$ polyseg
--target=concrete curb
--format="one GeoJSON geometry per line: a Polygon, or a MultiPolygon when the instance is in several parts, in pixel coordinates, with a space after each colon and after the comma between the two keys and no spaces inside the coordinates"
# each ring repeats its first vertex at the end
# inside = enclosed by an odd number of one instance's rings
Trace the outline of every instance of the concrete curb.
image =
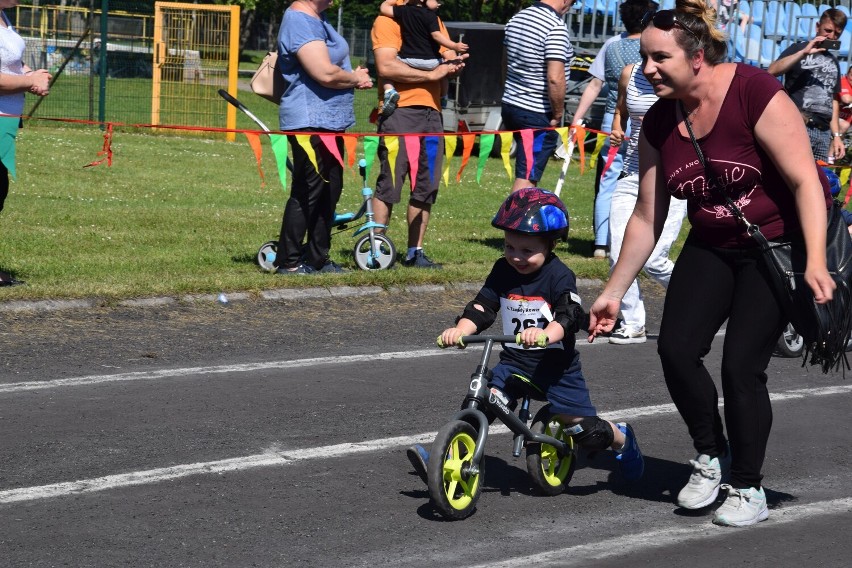
{"type": "MultiPolygon", "coordinates": [[[[175,305],[223,303],[257,300],[275,301],[320,298],[337,298],[402,293],[436,293],[465,290],[478,291],[482,285],[478,283],[459,283],[447,285],[436,285],[396,286],[386,289],[375,286],[356,287],[344,286],[326,288],[280,289],[265,290],[258,293],[236,292],[216,295],[210,294],[186,295],[179,297],[158,297],[122,300],[113,304],[97,298],[70,300],[44,300],[32,301],[20,300],[0,302],[0,313],[19,312],[45,312],[80,309],[89,309],[106,306],[139,308],[175,305]]],[[[579,287],[602,286],[601,280],[589,279],[578,279],[577,283],[579,287]]]]}

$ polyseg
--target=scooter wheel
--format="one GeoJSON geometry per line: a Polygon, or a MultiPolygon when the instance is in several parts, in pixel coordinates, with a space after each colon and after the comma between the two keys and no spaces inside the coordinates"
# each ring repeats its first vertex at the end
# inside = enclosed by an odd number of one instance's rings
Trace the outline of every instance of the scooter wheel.
{"type": "Polygon", "coordinates": [[[256,259],[257,263],[263,270],[271,272],[276,270],[274,263],[276,258],[278,241],[268,241],[262,245],[258,251],[256,259]]]}
{"type": "Polygon", "coordinates": [[[471,472],[470,468],[475,448],[477,435],[476,430],[467,422],[456,420],[445,425],[438,433],[432,446],[427,466],[428,488],[432,505],[447,520],[460,520],[468,517],[473,513],[482,488],[483,476],[482,463],[478,472],[471,472]]]}
{"type": "Polygon", "coordinates": [[[357,242],[354,248],[354,258],[357,266],[363,270],[381,270],[389,268],[395,263],[396,257],[396,250],[391,240],[384,235],[380,234],[374,235],[377,250],[375,256],[371,250],[370,235],[368,234],[361,237],[357,242]]]}
{"type": "Polygon", "coordinates": [[[791,358],[801,357],[804,345],[804,341],[802,337],[795,329],[792,325],[788,323],[777,343],[775,351],[779,356],[791,358]]]}

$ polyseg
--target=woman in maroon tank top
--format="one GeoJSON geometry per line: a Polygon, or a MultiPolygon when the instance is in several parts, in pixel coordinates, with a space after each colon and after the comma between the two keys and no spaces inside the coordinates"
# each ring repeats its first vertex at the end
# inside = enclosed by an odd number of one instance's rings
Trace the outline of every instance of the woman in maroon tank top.
{"type": "Polygon", "coordinates": [[[819,303],[830,301],[835,287],[825,264],[826,209],[829,203],[828,182],[818,172],[800,114],[777,80],[763,71],[743,64],[723,63],[728,42],[716,25],[716,12],[703,0],[677,0],[675,9],[649,14],[641,38],[642,70],[660,99],[645,115],[639,144],[640,182],[638,202],[626,230],[621,254],[603,293],[591,307],[590,338],[613,327],[622,296],[651,253],[673,197],[687,200],[691,232],[676,263],[668,288],[658,346],[668,390],[686,425],[697,452],[691,477],[676,498],[679,506],[695,510],[713,505],[722,489],[725,499],[712,515],[714,524],[747,527],[769,517],[761,475],[772,419],[766,371],[776,340],[786,322],[754,242],[726,205],[725,194],[770,238],[803,233],[808,257],[806,279],[819,303]],[[721,373],[727,435],[718,409],[718,392],[703,360],[723,322],[728,321],[724,341],[721,373]],[[713,175],[705,173],[686,128],[688,120],[713,175]]]}

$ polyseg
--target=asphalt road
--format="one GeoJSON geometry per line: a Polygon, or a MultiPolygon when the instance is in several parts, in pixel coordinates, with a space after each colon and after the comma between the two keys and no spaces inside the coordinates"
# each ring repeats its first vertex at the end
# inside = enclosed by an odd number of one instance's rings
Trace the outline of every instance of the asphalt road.
{"type": "MultiPolygon", "coordinates": [[[[606,417],[631,421],[646,457],[646,476],[630,486],[620,479],[609,451],[582,460],[567,492],[555,497],[540,497],[531,485],[523,459],[512,458],[510,436],[498,432],[489,438],[483,490],[476,513],[464,522],[446,522],[434,514],[424,485],[412,472],[403,450],[416,440],[428,441],[459,406],[479,352],[435,349],[434,339],[473,294],[469,289],[411,293],[399,292],[333,298],[186,304],[141,308],[103,308],[49,312],[0,312],[0,565],[5,566],[623,566],[847,566],[852,548],[852,480],[848,436],[852,386],[845,378],[802,369],[796,360],[774,359],[769,371],[776,415],[763,480],[771,505],[770,520],[747,530],[711,526],[709,510],[686,514],[673,506],[673,496],[686,480],[694,450],[664,388],[653,336],[643,345],[583,344],[579,347],[594,402],[606,417]]],[[[650,332],[655,333],[660,316],[661,290],[651,287],[648,294],[650,332]]],[[[707,358],[710,369],[719,369],[719,340],[707,358]]],[[[588,304],[598,289],[588,282],[581,291],[588,304]]]]}

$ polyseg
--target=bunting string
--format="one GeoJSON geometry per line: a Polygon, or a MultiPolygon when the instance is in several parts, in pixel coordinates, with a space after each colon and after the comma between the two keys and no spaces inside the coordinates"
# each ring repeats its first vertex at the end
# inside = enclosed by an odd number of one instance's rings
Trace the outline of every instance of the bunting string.
{"type": "MultiPolygon", "coordinates": [[[[430,178],[434,180],[440,139],[444,141],[444,163],[441,178],[445,186],[449,184],[450,161],[455,157],[459,137],[462,139],[462,160],[454,178],[459,182],[470,159],[477,137],[480,148],[475,177],[479,184],[498,137],[500,145],[500,159],[509,180],[513,179],[514,173],[509,153],[515,133],[523,142],[517,150],[525,152],[528,168],[532,167],[532,158],[537,146],[540,147],[539,137],[547,130],[556,130],[566,148],[571,137],[575,139],[579,157],[577,161],[581,176],[586,165],[593,169],[600,156],[601,147],[610,133],[581,126],[563,126],[549,128],[502,131],[482,131],[474,133],[456,133],[452,132],[379,134],[371,133],[315,133],[340,164],[353,169],[357,160],[358,147],[360,142],[369,177],[381,141],[389,149],[390,164],[394,164],[399,148],[399,137],[403,137],[407,155],[418,152],[425,146],[430,178]],[[585,146],[590,135],[595,137],[595,146],[587,162],[585,146]],[[344,155],[340,155],[336,141],[337,135],[343,138],[344,155]]],[[[22,116],[14,117],[29,121],[68,123],[98,126],[104,129],[103,145],[95,160],[82,167],[93,167],[106,163],[109,168],[113,161],[112,142],[116,128],[174,130],[211,133],[241,133],[245,135],[258,167],[261,183],[266,184],[261,165],[262,154],[261,135],[268,135],[282,186],[287,187],[287,159],[289,152],[287,136],[292,134],[316,168],[316,156],[308,141],[313,133],[302,131],[295,132],[279,131],[269,132],[261,130],[143,123],[125,123],[117,121],[95,121],[76,119],[22,116]]],[[[848,204],[852,198],[852,165],[828,165],[840,175],[842,186],[848,186],[842,203],[848,204]]],[[[412,179],[416,179],[418,164],[408,164],[407,170],[412,179]]]]}

